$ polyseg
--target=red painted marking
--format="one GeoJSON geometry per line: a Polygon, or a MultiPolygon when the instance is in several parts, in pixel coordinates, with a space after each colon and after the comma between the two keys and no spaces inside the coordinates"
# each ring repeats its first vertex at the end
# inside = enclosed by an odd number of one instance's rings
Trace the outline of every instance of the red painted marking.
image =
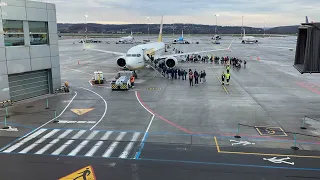
{"type": "MultiPolygon", "coordinates": [[[[177,128],[189,134],[209,134],[223,136],[233,136],[236,134],[224,133],[204,132],[193,132],[174,123],[159,115],[150,109],[142,100],[140,96],[140,94],[137,90],[137,96],[143,106],[151,112],[157,117],[168,123],[177,128]]],[[[269,136],[252,135],[246,134],[239,134],[240,136],[256,138],[264,139],[277,140],[291,140],[293,139],[285,138],[276,138],[269,136]]],[[[302,140],[304,141],[296,141],[299,142],[308,142],[318,144],[320,144],[320,142],[314,141],[302,140]]],[[[300,83],[298,82],[296,83],[300,85],[300,83]]]]}
{"type": "Polygon", "coordinates": [[[157,117],[168,123],[177,128],[185,132],[190,134],[191,132],[188,130],[170,121],[154,112],[143,102],[140,96],[140,94],[137,90],[137,96],[140,101],[143,105],[145,107],[157,117]]]}

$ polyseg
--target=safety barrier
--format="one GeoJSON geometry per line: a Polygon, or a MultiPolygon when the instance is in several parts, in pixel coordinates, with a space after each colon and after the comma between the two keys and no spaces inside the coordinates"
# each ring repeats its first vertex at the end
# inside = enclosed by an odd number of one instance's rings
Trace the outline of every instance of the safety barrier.
{"type": "Polygon", "coordinates": [[[300,129],[307,129],[307,127],[305,125],[306,118],[312,119],[312,120],[320,122],[320,120],[307,116],[304,116],[304,117],[301,122],[302,125],[301,125],[300,129]]]}
{"type": "Polygon", "coordinates": [[[238,123],[237,127],[237,131],[235,135],[233,136],[236,138],[241,138],[240,133],[240,127],[247,127],[254,128],[258,131],[261,136],[271,136],[275,134],[279,134],[275,136],[287,136],[287,134],[291,134],[293,137],[293,146],[290,147],[294,150],[299,150],[299,148],[297,145],[297,135],[303,136],[316,138],[320,138],[320,136],[318,136],[307,134],[295,132],[285,131],[280,127],[259,126],[255,126],[238,123]],[[265,132],[260,132],[263,130],[265,132]],[[284,135],[281,135],[282,134],[284,135]]]}

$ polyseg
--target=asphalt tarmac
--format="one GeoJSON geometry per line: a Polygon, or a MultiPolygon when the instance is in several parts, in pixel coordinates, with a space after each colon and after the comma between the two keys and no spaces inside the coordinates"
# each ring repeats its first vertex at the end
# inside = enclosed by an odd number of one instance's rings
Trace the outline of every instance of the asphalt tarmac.
{"type": "MultiPolygon", "coordinates": [[[[90,84],[94,71],[102,71],[107,82],[113,79],[119,69],[116,64],[117,56],[88,50],[92,48],[125,53],[133,44],[116,44],[109,38],[110,44],[105,43],[106,39],[100,44],[87,44],[87,49],[83,51],[83,45],[76,40],[59,40],[60,62],[62,82],[68,81],[72,92],[48,97],[50,109],[45,109],[45,99],[41,98],[23,102],[9,109],[8,123],[17,128],[17,132],[0,132],[1,171],[2,179],[57,179],[91,164],[97,179],[255,179],[291,179],[320,178],[320,170],[318,166],[320,157],[318,140],[320,124],[320,113],[318,109],[320,100],[319,79],[317,74],[301,74],[292,67],[295,53],[287,48],[295,48],[295,37],[273,37],[259,38],[259,44],[243,44],[235,37],[224,37],[219,45],[211,43],[209,37],[190,37],[192,43],[199,40],[200,44],[178,45],[172,46],[184,52],[197,51],[227,47],[234,40],[231,50],[209,53],[210,55],[236,57],[247,61],[247,66],[240,69],[232,68],[230,86],[221,86],[220,74],[226,69],[220,64],[196,63],[180,63],[177,68],[190,69],[200,71],[205,70],[207,74],[206,82],[190,87],[189,82],[178,79],[168,79],[161,77],[151,69],[144,69],[138,72],[138,78],[134,89],[118,92],[111,91],[109,83],[98,86],[90,84]],[[59,121],[54,123],[54,116],[59,121]],[[294,151],[292,147],[300,148],[294,151]],[[235,138],[236,134],[242,138],[235,138]]],[[[1,116],[6,112],[1,109],[1,116]]]]}

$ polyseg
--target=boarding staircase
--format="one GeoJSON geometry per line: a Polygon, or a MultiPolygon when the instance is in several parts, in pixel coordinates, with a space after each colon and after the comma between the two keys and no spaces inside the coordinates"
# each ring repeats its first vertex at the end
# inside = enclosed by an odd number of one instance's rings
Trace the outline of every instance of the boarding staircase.
{"type": "Polygon", "coordinates": [[[155,61],[149,57],[145,51],[144,49],[144,55],[145,63],[149,66],[158,74],[162,77],[166,77],[161,73],[161,69],[157,66],[158,62],[155,61]]]}

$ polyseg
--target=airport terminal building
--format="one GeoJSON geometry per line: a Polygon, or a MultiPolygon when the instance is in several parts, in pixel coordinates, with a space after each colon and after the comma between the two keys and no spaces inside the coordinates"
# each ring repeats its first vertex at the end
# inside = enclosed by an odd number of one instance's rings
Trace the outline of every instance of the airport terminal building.
{"type": "Polygon", "coordinates": [[[55,4],[22,0],[2,0],[0,4],[1,5],[0,40],[0,101],[12,100],[16,101],[51,93],[53,93],[53,90],[61,86],[59,55],[55,4]]]}

